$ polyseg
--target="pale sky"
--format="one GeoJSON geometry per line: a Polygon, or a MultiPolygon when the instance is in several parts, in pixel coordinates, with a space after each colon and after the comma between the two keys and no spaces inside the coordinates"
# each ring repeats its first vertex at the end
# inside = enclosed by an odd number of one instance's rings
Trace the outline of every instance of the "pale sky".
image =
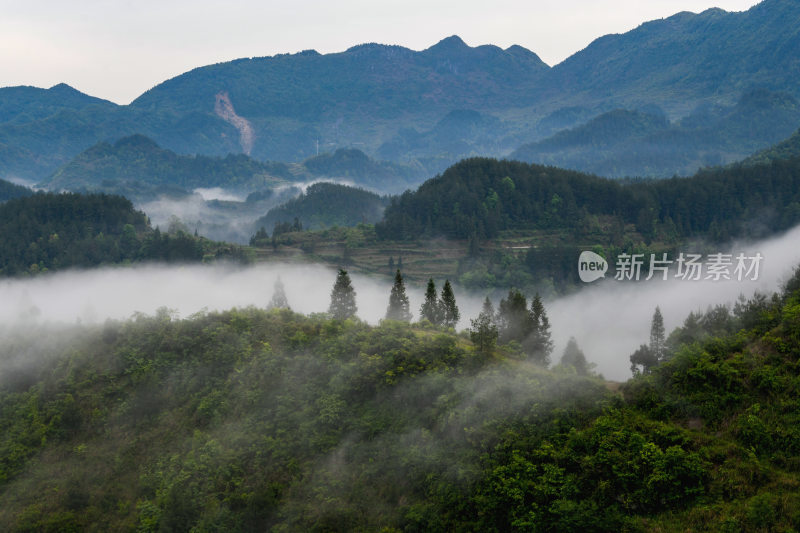
{"type": "Polygon", "coordinates": [[[402,45],[418,51],[456,33],[469,45],[494,44],[504,48],[517,43],[537,53],[547,63],[553,66],[604,34],[625,32],[646,21],[666,17],[681,11],[699,12],[714,6],[730,11],[744,11],[759,2],[752,0],[526,0],[386,0],[305,0],[283,1],[227,0],[219,3],[206,0],[0,0],[0,86],[28,85],[47,87],[63,82],[91,95],[125,104],[158,83],[196,67],[242,57],[256,57],[314,49],[321,53],[338,52],[365,41],[402,45]]]}

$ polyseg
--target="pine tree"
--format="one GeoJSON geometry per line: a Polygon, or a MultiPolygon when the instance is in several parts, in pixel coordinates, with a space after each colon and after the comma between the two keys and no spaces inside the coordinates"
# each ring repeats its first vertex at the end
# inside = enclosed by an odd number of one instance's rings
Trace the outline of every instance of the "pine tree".
{"type": "Polygon", "coordinates": [[[434,281],[431,277],[428,282],[425,295],[425,300],[421,306],[420,311],[421,319],[426,319],[434,325],[441,325],[443,317],[438,300],[434,281]]]}
{"type": "Polygon", "coordinates": [[[529,336],[525,339],[524,346],[534,361],[545,366],[549,365],[550,359],[550,355],[553,349],[553,343],[551,338],[550,325],[544,306],[538,293],[534,297],[531,306],[530,318],[531,330],[529,336]]]}
{"type": "Polygon", "coordinates": [[[561,357],[560,365],[565,366],[570,366],[574,368],[578,375],[588,375],[590,367],[583,352],[579,347],[575,338],[571,336],[561,357]]]}
{"type": "Polygon", "coordinates": [[[352,286],[350,278],[346,270],[340,268],[337,278],[331,293],[331,303],[328,311],[334,318],[343,320],[354,316],[357,311],[355,296],[355,292],[352,286]]]}
{"type": "Polygon", "coordinates": [[[439,305],[441,312],[442,320],[442,324],[448,327],[455,327],[460,317],[460,313],[456,303],[455,297],[449,281],[447,279],[441,293],[441,297],[439,305]]]}
{"type": "Polygon", "coordinates": [[[522,342],[528,336],[531,331],[531,321],[527,306],[527,300],[523,294],[517,289],[510,289],[506,299],[502,299],[499,305],[497,316],[497,323],[501,342],[506,343],[512,341],[522,342]]]}
{"type": "Polygon", "coordinates": [[[395,265],[393,257],[390,256],[389,260],[388,261],[388,269],[389,273],[393,273],[395,270],[395,265]]]}
{"type": "Polygon", "coordinates": [[[665,329],[661,312],[659,307],[657,306],[651,321],[650,340],[649,348],[652,356],[656,361],[660,362],[665,359],[665,329]]]}
{"type": "Polygon", "coordinates": [[[386,314],[386,319],[395,320],[406,322],[410,321],[412,317],[409,307],[409,300],[406,294],[403,278],[400,270],[396,270],[395,281],[391,291],[389,303],[386,314]]]}
{"type": "Polygon", "coordinates": [[[268,309],[288,309],[290,308],[285,294],[284,285],[279,275],[274,285],[273,295],[268,307],[268,309]]]}
{"type": "Polygon", "coordinates": [[[498,329],[495,320],[495,312],[490,300],[487,296],[483,304],[482,310],[476,319],[471,319],[470,337],[474,345],[476,345],[479,351],[484,354],[489,354],[495,348],[498,337],[498,329]]]}

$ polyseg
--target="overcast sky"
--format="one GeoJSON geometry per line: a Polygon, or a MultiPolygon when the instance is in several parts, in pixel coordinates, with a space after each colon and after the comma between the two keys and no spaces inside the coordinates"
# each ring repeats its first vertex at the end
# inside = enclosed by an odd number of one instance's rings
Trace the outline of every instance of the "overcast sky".
{"type": "Polygon", "coordinates": [[[470,45],[495,44],[504,48],[517,43],[537,53],[547,64],[554,65],[588,45],[594,39],[605,34],[625,32],[646,21],[665,17],[680,11],[699,12],[712,6],[732,11],[743,11],[759,2],[752,0],[487,0],[324,0],[225,0],[0,0],[0,86],[27,85],[49,87],[63,81],[86,93],[125,104],[154,85],[197,66],[244,57],[264,56],[313,48],[322,53],[337,52],[363,42],[398,44],[417,50],[427,48],[447,36],[457,34],[470,45]]]}

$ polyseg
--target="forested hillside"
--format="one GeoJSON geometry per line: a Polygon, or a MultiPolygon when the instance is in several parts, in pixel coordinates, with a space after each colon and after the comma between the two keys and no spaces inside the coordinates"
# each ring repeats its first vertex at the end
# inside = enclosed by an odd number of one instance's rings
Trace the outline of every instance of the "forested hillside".
{"type": "Polygon", "coordinates": [[[788,159],[800,157],[800,129],[789,138],[773,146],[758,152],[740,162],[743,165],[763,164],[778,159],[788,159]]]}
{"type": "Polygon", "coordinates": [[[26,187],[9,182],[4,180],[0,180],[0,202],[33,194],[32,190],[26,187]]]}
{"type": "Polygon", "coordinates": [[[476,158],[463,161],[423,184],[417,191],[394,198],[385,211],[384,220],[375,226],[379,237],[391,239],[411,239],[423,236],[443,236],[455,238],[490,238],[507,229],[584,228],[598,223],[593,217],[605,216],[613,217],[623,224],[633,224],[647,240],[664,233],[676,237],[703,236],[722,241],[732,237],[753,236],[754,228],[747,222],[757,219],[766,232],[774,232],[789,228],[800,220],[800,159],[778,160],[762,165],[701,171],[690,178],[673,178],[664,180],[621,182],[557,168],[506,161],[476,158]]]}
{"type": "Polygon", "coordinates": [[[381,219],[386,200],[376,194],[361,189],[333,183],[320,182],[309,186],[300,196],[270,210],[266,215],[255,222],[255,227],[264,228],[271,233],[277,223],[292,223],[296,218],[305,229],[317,229],[338,226],[353,226],[363,223],[375,223],[381,219]]]}
{"type": "Polygon", "coordinates": [[[241,309],[177,319],[164,309],[155,316],[74,329],[6,331],[0,344],[0,526],[6,531],[116,530],[121,531],[383,530],[388,531],[719,531],[721,526],[741,531],[788,531],[800,526],[800,478],[795,464],[800,445],[796,352],[800,349],[800,284],[796,275],[781,295],[744,304],[738,333],[678,347],[670,359],[613,394],[601,379],[580,375],[570,366],[547,370],[525,360],[517,345],[472,344],[465,336],[434,328],[388,321],[375,328],[354,320],[307,317],[284,310],[241,309]],[[33,342],[36,357],[18,357],[33,342]]]}
{"type": "Polygon", "coordinates": [[[83,152],[60,168],[41,185],[51,190],[90,191],[118,194],[140,201],[148,201],[163,195],[182,196],[197,188],[219,188],[243,194],[270,189],[293,182],[310,181],[321,178],[344,180],[379,191],[398,193],[420,182],[425,174],[421,168],[373,160],[358,149],[342,149],[312,157],[299,164],[289,165],[278,162],[262,162],[242,154],[219,157],[180,155],[160,147],[152,140],[142,135],[134,135],[120,139],[112,144],[101,142],[83,152]]]}
{"type": "Polygon", "coordinates": [[[149,260],[160,261],[200,261],[203,257],[205,248],[215,249],[217,253],[237,253],[235,247],[218,245],[180,232],[171,235],[152,228],[144,213],[135,210],[129,200],[121,197],[98,194],[83,195],[71,193],[64,194],[38,193],[31,196],[10,200],[0,206],[0,249],[4,250],[0,258],[0,275],[33,274],[51,270],[149,260]]]}

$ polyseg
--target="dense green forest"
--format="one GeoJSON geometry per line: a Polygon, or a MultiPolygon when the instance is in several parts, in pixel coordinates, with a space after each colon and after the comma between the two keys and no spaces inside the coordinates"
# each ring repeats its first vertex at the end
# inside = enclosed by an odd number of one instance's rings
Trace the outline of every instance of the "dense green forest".
{"type": "Polygon", "coordinates": [[[32,190],[26,187],[9,182],[4,180],[0,180],[0,202],[33,194],[32,190]]]}
{"type": "Polygon", "coordinates": [[[656,238],[670,239],[702,236],[717,241],[743,236],[758,237],[757,227],[768,233],[787,229],[800,221],[800,159],[776,160],[766,164],[702,171],[690,178],[673,178],[664,180],[621,182],[557,168],[480,158],[460,162],[412,192],[393,198],[376,230],[379,237],[389,239],[413,239],[425,236],[444,236],[454,238],[493,238],[502,230],[555,228],[582,230],[598,226],[598,217],[610,217],[622,225],[633,224],[646,242],[656,238]]]}
{"type": "Polygon", "coordinates": [[[763,164],[778,159],[788,159],[800,157],[800,129],[789,138],[773,146],[754,154],[739,163],[745,165],[763,164]]]}
{"type": "Polygon", "coordinates": [[[31,196],[10,200],[0,206],[0,249],[4,250],[0,258],[0,275],[30,274],[73,267],[84,267],[138,261],[201,261],[206,253],[235,257],[242,254],[235,246],[217,244],[179,231],[172,234],[152,228],[144,213],[135,210],[129,199],[104,194],[38,193],[31,196]]]}
{"type": "Polygon", "coordinates": [[[286,309],[241,309],[176,319],[166,308],[153,316],[70,329],[6,331],[0,347],[0,525],[6,531],[354,531],[789,531],[800,527],[799,423],[797,354],[800,349],[800,276],[795,275],[782,294],[741,303],[735,334],[708,331],[691,344],[674,344],[669,359],[616,391],[601,379],[560,364],[549,370],[526,360],[517,343],[473,345],[468,336],[432,326],[388,321],[374,328],[357,320],[298,315],[286,309]]]}
{"type": "Polygon", "coordinates": [[[266,215],[255,222],[255,227],[264,229],[271,233],[277,223],[293,222],[296,218],[305,229],[317,229],[338,226],[355,226],[362,223],[375,223],[381,219],[386,200],[374,193],[362,189],[334,183],[320,182],[309,186],[300,196],[270,210],[266,215]]]}

